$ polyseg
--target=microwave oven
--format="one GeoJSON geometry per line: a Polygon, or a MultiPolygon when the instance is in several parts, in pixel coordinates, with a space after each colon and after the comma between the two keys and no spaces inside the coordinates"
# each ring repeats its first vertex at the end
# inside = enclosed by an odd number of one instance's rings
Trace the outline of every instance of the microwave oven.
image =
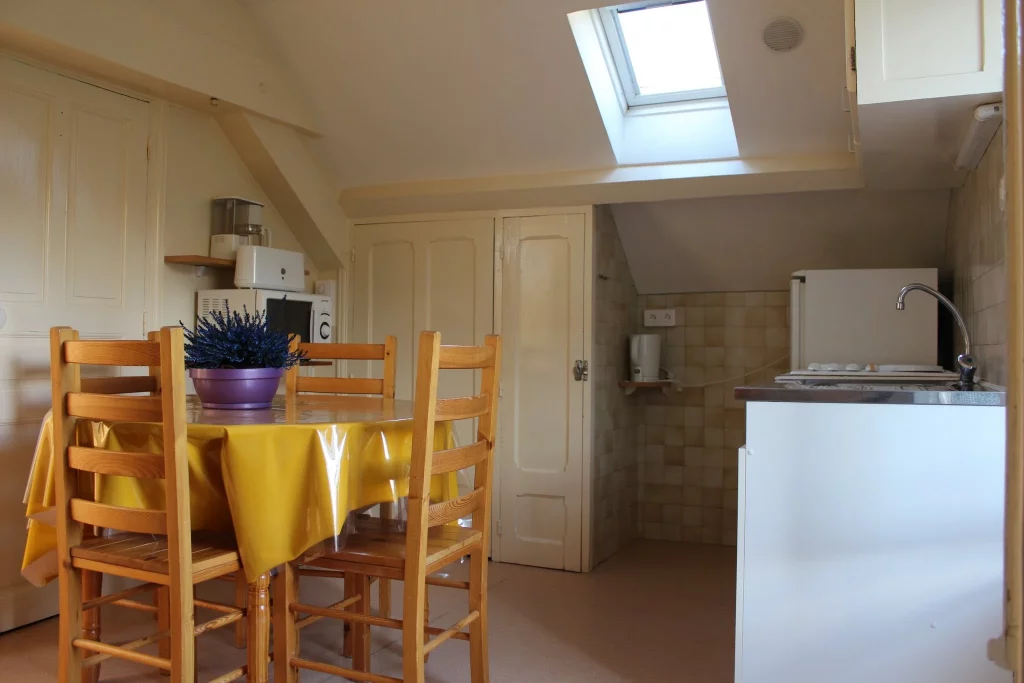
{"type": "Polygon", "coordinates": [[[246,311],[253,314],[260,312],[265,314],[270,328],[298,336],[302,342],[328,343],[332,340],[333,318],[333,302],[331,298],[322,295],[261,289],[218,289],[198,291],[197,296],[197,318],[209,317],[211,312],[246,311]]]}

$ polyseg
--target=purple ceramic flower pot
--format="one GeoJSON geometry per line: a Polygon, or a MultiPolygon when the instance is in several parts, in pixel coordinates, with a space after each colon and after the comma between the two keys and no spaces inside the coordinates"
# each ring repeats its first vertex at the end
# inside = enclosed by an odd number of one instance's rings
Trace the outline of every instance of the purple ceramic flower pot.
{"type": "Polygon", "coordinates": [[[241,410],[269,408],[285,370],[281,368],[211,369],[199,369],[193,368],[188,371],[204,408],[241,410]]]}

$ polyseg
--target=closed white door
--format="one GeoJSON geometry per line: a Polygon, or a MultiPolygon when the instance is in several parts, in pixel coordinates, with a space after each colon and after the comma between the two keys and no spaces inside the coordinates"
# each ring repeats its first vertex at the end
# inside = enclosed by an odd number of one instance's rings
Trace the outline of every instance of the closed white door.
{"type": "MultiPolygon", "coordinates": [[[[351,233],[355,259],[353,266],[353,342],[381,343],[388,334],[398,338],[396,398],[411,399],[413,395],[416,347],[419,333],[424,330],[439,331],[445,345],[480,345],[493,330],[493,282],[494,219],[490,218],[466,218],[400,223],[356,225],[351,233]]],[[[473,371],[451,371],[440,374],[439,393],[442,397],[467,396],[477,392],[473,371]]],[[[369,364],[352,362],[346,370],[350,376],[382,376],[381,362],[369,364]]],[[[462,445],[476,440],[472,424],[465,422],[456,426],[456,435],[462,445]]]]}
{"type": "Polygon", "coordinates": [[[498,441],[499,496],[500,506],[496,513],[499,536],[495,544],[494,559],[506,562],[577,571],[582,567],[583,452],[585,382],[574,377],[573,364],[585,358],[585,309],[586,220],[584,213],[504,218],[503,223],[503,244],[501,284],[501,332],[503,339],[502,392],[498,441]]]}
{"type": "Polygon", "coordinates": [[[0,558],[0,632],[57,613],[55,583],[42,590],[31,586],[19,574],[25,538],[23,494],[41,419],[50,406],[48,329],[56,324],[77,327],[86,338],[141,338],[144,327],[146,280],[146,216],[148,104],[7,59],[0,59],[0,226],[0,380],[0,508],[0,545],[8,550],[0,558]]]}

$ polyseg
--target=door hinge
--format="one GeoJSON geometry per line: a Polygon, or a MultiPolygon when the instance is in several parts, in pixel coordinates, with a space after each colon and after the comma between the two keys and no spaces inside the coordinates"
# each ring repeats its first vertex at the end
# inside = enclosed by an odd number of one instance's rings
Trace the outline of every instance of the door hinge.
{"type": "Polygon", "coordinates": [[[856,47],[855,45],[850,47],[849,64],[851,71],[857,71],[856,47]]]}
{"type": "Polygon", "coordinates": [[[356,260],[356,256],[355,251],[354,249],[350,249],[350,262],[355,264],[356,260]]]}
{"type": "Polygon", "coordinates": [[[499,397],[500,399],[503,395],[503,382],[499,382],[499,397]]]}
{"type": "Polygon", "coordinates": [[[148,334],[147,325],[147,313],[144,311],[142,315],[142,338],[146,338],[148,334]]]}
{"type": "Polygon", "coordinates": [[[147,162],[151,160],[151,138],[147,136],[146,149],[146,156],[147,162]]]}
{"type": "Polygon", "coordinates": [[[574,377],[576,381],[588,381],[589,371],[589,364],[587,360],[576,360],[573,369],[574,377]]]}
{"type": "Polygon", "coordinates": [[[497,527],[497,535],[501,536],[502,534],[502,522],[500,518],[499,518],[496,525],[497,527]]]}

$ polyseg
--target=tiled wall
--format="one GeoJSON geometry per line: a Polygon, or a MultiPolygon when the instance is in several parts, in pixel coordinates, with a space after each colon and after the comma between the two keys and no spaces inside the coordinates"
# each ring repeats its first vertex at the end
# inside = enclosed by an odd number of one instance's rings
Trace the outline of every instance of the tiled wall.
{"type": "MultiPolygon", "coordinates": [[[[990,145],[978,168],[970,173],[964,185],[952,192],[946,241],[946,266],[953,271],[955,282],[954,301],[964,316],[974,345],[973,352],[979,367],[979,377],[1005,386],[1007,369],[1006,348],[1007,315],[1006,302],[1006,225],[1004,211],[1000,204],[1000,186],[1004,170],[1003,138],[1001,130],[990,145]]],[[[962,343],[958,340],[958,349],[962,349],[962,343]]]]}
{"type": "MultiPolygon", "coordinates": [[[[638,535],[643,538],[735,545],[737,522],[737,450],[745,441],[745,404],[732,398],[735,386],[769,380],[788,369],[788,292],[742,292],[640,296],[641,308],[677,308],[677,327],[662,329],[662,363],[686,388],[667,395],[649,392],[644,395],[643,423],[639,431],[638,535]]],[[[646,328],[644,332],[656,332],[659,328],[646,328]]]]}
{"type": "Polygon", "coordinates": [[[594,354],[590,370],[594,389],[593,495],[594,499],[592,535],[594,563],[599,563],[620,550],[633,537],[635,528],[638,463],[636,445],[641,406],[634,398],[626,396],[618,384],[626,378],[628,339],[638,320],[636,291],[610,209],[605,206],[595,208],[595,259],[594,354]]]}

